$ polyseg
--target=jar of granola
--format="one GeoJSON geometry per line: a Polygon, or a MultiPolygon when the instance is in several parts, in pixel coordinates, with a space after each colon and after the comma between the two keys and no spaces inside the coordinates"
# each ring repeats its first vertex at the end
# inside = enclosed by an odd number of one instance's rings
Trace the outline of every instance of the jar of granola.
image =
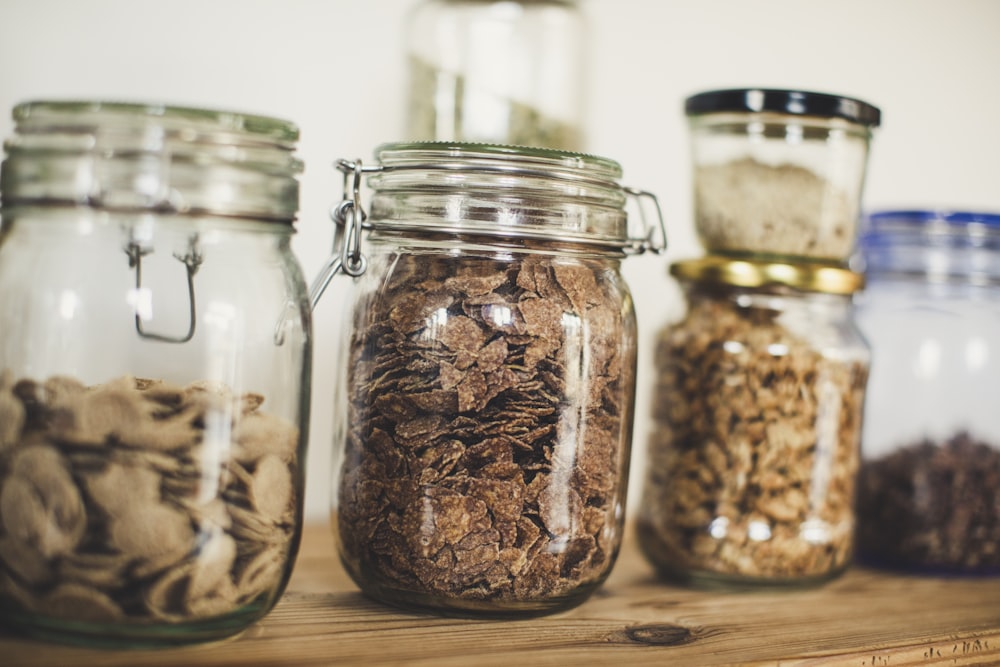
{"type": "Polygon", "coordinates": [[[854,98],[813,91],[751,88],[706,91],[689,97],[685,102],[692,151],[695,230],[708,253],[785,262],[815,261],[845,264],[855,247],[859,212],[873,130],[882,122],[879,108],[854,98]]]}
{"type": "Polygon", "coordinates": [[[858,300],[858,323],[873,349],[874,361],[867,399],[858,495],[858,553],[863,562],[887,568],[938,573],[1000,574],[1000,412],[996,404],[1000,380],[1000,214],[971,211],[925,210],[882,210],[867,215],[858,258],[867,275],[868,289],[858,300]]]}
{"type": "Polygon", "coordinates": [[[839,267],[767,263],[711,257],[674,263],[670,269],[686,293],[687,311],[683,319],[663,329],[657,340],[653,419],[642,498],[637,517],[640,546],[649,560],[668,578],[701,585],[810,584],[827,580],[844,570],[851,560],[854,528],[853,498],[869,352],[852,321],[851,295],[862,286],[861,275],[839,267]]]}
{"type": "Polygon", "coordinates": [[[42,101],[17,105],[2,171],[2,226],[0,250],[0,625],[47,639],[110,646],[152,646],[212,640],[237,633],[270,611],[286,585],[300,536],[310,365],[309,304],[303,279],[289,245],[298,204],[297,128],[285,121],[219,111],[125,103],[42,101]]]}
{"type": "Polygon", "coordinates": [[[374,191],[369,218],[351,196],[337,210],[347,209],[343,270],[359,274],[343,368],[338,465],[334,513],[342,562],[362,591],[377,600],[420,609],[470,615],[511,615],[549,613],[579,603],[598,587],[610,571],[621,542],[633,412],[636,359],[636,322],[630,293],[619,269],[627,254],[663,248],[662,225],[630,224],[624,208],[630,194],[655,203],[648,195],[619,185],[620,165],[604,158],[560,151],[475,144],[419,143],[379,147],[373,167],[341,163],[357,179],[367,172],[374,191]],[[354,244],[356,219],[370,230],[363,248],[354,244]]]}

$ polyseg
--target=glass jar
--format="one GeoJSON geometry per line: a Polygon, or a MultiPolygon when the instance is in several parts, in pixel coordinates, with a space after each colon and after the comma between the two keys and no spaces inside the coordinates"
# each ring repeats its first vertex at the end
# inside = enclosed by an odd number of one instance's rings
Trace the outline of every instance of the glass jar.
{"type": "Polygon", "coordinates": [[[585,74],[587,25],[579,4],[570,0],[424,0],[416,5],[407,20],[407,53],[409,73],[409,91],[406,138],[416,140],[444,140],[500,143],[580,151],[584,145],[585,74]]]}
{"type": "Polygon", "coordinates": [[[297,127],[282,121],[227,112],[124,103],[43,101],[17,105],[2,171],[2,231],[0,235],[0,561],[0,618],[4,626],[47,639],[110,646],[154,646],[216,639],[239,632],[271,610],[287,582],[300,538],[304,460],[309,404],[309,305],[301,273],[289,247],[298,201],[297,127]]]}
{"type": "Polygon", "coordinates": [[[872,345],[874,362],[866,405],[858,499],[858,558],[869,564],[902,570],[975,574],[1000,574],[1000,416],[996,403],[1000,382],[1000,214],[958,211],[906,210],[876,212],[868,216],[858,255],[869,279],[867,291],[858,298],[857,322],[872,345]]]}
{"type": "Polygon", "coordinates": [[[637,516],[639,543],[648,560],[668,579],[706,586],[803,585],[821,582],[840,574],[851,562],[854,529],[853,498],[869,352],[852,321],[851,294],[862,286],[861,276],[842,268],[755,262],[711,257],[674,263],[670,269],[685,291],[688,309],[683,319],[663,329],[657,339],[653,419],[642,499],[637,516]]]}
{"type": "Polygon", "coordinates": [[[814,260],[846,263],[855,247],[859,210],[873,128],[881,122],[878,108],[856,99],[808,91],[758,89],[706,91],[687,98],[685,108],[689,123],[693,165],[695,230],[708,253],[786,261],[814,260]]]}
{"type": "Polygon", "coordinates": [[[625,209],[628,191],[618,184],[620,165],[604,158],[549,150],[468,144],[388,144],[378,148],[369,183],[373,189],[367,267],[356,287],[340,404],[347,412],[335,421],[347,425],[340,437],[334,514],[342,562],[362,591],[380,601],[419,609],[492,616],[547,613],[578,604],[597,588],[610,572],[621,542],[633,415],[637,333],[633,303],[619,267],[626,254],[663,247],[662,220],[657,237],[648,226],[629,225],[625,209]]]}

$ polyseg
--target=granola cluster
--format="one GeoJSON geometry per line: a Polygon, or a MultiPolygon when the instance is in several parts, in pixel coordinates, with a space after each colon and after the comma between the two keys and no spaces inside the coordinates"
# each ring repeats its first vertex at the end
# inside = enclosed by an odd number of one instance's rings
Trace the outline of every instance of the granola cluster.
{"type": "Polygon", "coordinates": [[[846,567],[852,552],[854,478],[858,463],[858,442],[867,366],[861,362],[827,356],[798,332],[786,327],[779,312],[760,307],[743,308],[735,300],[695,299],[685,320],[665,330],[658,341],[653,433],[650,440],[646,482],[639,517],[640,544],[652,562],[669,574],[684,576],[700,574],[722,579],[800,580],[828,575],[846,567]]]}
{"type": "Polygon", "coordinates": [[[864,461],[859,474],[858,505],[858,551],[866,561],[896,567],[963,572],[1000,572],[1000,448],[962,432],[942,441],[923,440],[900,448],[880,458],[864,461]]]}
{"type": "Polygon", "coordinates": [[[381,285],[357,310],[348,371],[349,425],[339,486],[338,521],[342,559],[360,586],[401,602],[473,608],[475,602],[487,601],[492,605],[559,599],[591,591],[607,574],[619,547],[634,386],[635,327],[625,287],[605,263],[527,255],[509,259],[404,254],[395,258],[381,285]]]}
{"type": "Polygon", "coordinates": [[[256,394],[233,395],[227,388],[198,382],[182,388],[162,381],[124,377],[90,388],[72,377],[56,376],[40,382],[27,379],[14,380],[9,373],[0,376],[0,608],[80,622],[181,622],[227,614],[261,600],[272,601],[287,570],[295,531],[298,428],[258,409],[265,398],[256,394]]]}

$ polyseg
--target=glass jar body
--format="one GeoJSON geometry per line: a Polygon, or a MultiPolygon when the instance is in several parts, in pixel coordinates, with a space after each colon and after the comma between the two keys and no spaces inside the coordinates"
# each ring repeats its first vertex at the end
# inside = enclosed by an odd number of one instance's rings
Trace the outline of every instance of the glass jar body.
{"type": "Polygon", "coordinates": [[[636,328],[632,302],[615,258],[553,251],[507,250],[488,243],[420,242],[405,238],[373,239],[371,267],[359,283],[345,368],[346,423],[335,512],[342,562],[363,591],[377,599],[404,606],[475,615],[544,614],[573,605],[586,598],[608,575],[621,543],[634,399],[636,328]]]}
{"type": "Polygon", "coordinates": [[[995,405],[1000,376],[1000,215],[969,222],[940,224],[944,217],[917,212],[907,215],[910,228],[880,229],[862,241],[862,255],[867,263],[868,289],[857,301],[858,323],[872,347],[874,361],[866,407],[858,497],[858,553],[863,562],[881,567],[908,571],[972,574],[1000,574],[1000,504],[996,501],[1000,480],[1000,416],[995,405]]]}
{"type": "Polygon", "coordinates": [[[579,151],[584,149],[584,103],[586,24],[577,4],[563,0],[519,0],[514,2],[491,0],[426,0],[415,7],[408,20],[407,50],[410,82],[406,134],[410,140],[440,140],[495,143],[579,151]]]}
{"type": "Polygon", "coordinates": [[[695,229],[705,249],[710,253],[786,260],[847,261],[856,246],[857,224],[871,138],[870,127],[841,118],[773,112],[729,111],[688,115],[692,159],[695,229]]]}
{"type": "Polygon", "coordinates": [[[850,564],[854,527],[853,498],[868,359],[868,349],[851,322],[849,296],[811,293],[781,288],[749,288],[685,284],[688,308],[685,318],[665,328],[658,337],[652,435],[648,446],[647,471],[638,517],[639,544],[647,557],[665,577],[705,585],[809,584],[834,577],[850,564]]]}
{"type": "Polygon", "coordinates": [[[291,226],[238,219],[104,211],[87,207],[8,206],[4,209],[0,251],[0,316],[5,334],[0,349],[3,437],[0,448],[0,612],[6,625],[43,638],[111,646],[150,646],[212,640],[239,632],[271,610],[286,585],[300,537],[309,398],[309,315],[304,280],[288,246],[291,226]],[[183,256],[199,258],[189,294],[183,256]]]}

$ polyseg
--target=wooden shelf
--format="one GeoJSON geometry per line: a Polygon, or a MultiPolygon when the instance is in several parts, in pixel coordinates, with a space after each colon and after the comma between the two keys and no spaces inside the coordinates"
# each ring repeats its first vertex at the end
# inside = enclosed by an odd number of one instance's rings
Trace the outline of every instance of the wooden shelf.
{"type": "Polygon", "coordinates": [[[364,599],[346,576],[335,557],[333,539],[326,525],[309,525],[288,592],[271,614],[236,639],[210,645],[153,651],[102,651],[59,646],[16,638],[0,630],[0,664],[7,666],[109,667],[147,665],[229,666],[286,665],[302,667],[336,665],[528,665],[645,664],[850,665],[858,667],[916,665],[1000,665],[1000,578],[980,579],[905,577],[856,568],[820,589],[723,593],[692,590],[660,583],[631,542],[627,542],[610,580],[591,599],[575,609],[547,617],[514,621],[461,620],[401,612],[364,599]]]}

